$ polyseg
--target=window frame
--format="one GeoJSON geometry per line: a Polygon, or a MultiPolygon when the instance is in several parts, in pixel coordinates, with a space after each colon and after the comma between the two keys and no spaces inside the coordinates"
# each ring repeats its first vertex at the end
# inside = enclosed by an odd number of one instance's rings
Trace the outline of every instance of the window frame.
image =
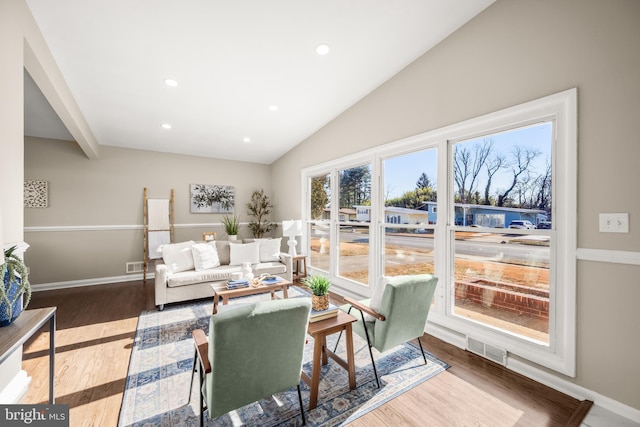
{"type": "MultiPolygon", "coordinates": [[[[332,258],[330,276],[337,288],[350,296],[370,296],[376,281],[371,279],[382,275],[383,267],[385,217],[383,191],[384,175],[383,165],[384,159],[430,148],[437,148],[437,179],[438,197],[435,207],[438,214],[434,227],[435,271],[440,280],[429,319],[428,329],[441,328],[444,336],[457,336],[458,344],[469,336],[504,349],[508,352],[574,378],[576,371],[576,291],[577,208],[577,88],[568,90],[377,147],[335,160],[301,170],[302,188],[306,189],[303,195],[302,206],[303,218],[309,219],[310,178],[325,173],[331,173],[332,194],[337,195],[337,170],[371,163],[371,214],[370,223],[369,286],[358,286],[335,276],[335,263],[332,258]],[[453,165],[453,146],[455,142],[538,123],[551,120],[554,125],[552,148],[552,175],[553,179],[552,206],[553,228],[548,231],[553,243],[551,249],[551,261],[553,265],[553,278],[549,281],[552,294],[549,311],[549,345],[544,345],[474,323],[453,314],[452,298],[455,285],[452,272],[454,261],[453,232],[470,228],[455,225],[453,165]]],[[[337,214],[338,204],[332,200],[331,232],[335,242],[339,241],[336,224],[340,222],[337,214]]],[[[308,248],[307,238],[303,235],[303,247],[308,248]]]]}

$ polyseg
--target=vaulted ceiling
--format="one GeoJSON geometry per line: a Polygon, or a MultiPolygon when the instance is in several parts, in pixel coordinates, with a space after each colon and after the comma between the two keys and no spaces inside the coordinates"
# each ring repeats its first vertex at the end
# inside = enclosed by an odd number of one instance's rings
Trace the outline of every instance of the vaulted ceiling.
{"type": "MultiPolygon", "coordinates": [[[[135,0],[26,0],[70,89],[99,144],[269,164],[311,135],[438,43],[491,4],[494,0],[327,0],[314,2],[299,0],[135,0]],[[321,55],[315,51],[319,45],[328,45],[328,53],[321,55]],[[168,86],[165,79],[173,79],[178,86],[168,86]]],[[[57,139],[73,139],[27,74],[25,80],[25,135],[57,139]]]]}

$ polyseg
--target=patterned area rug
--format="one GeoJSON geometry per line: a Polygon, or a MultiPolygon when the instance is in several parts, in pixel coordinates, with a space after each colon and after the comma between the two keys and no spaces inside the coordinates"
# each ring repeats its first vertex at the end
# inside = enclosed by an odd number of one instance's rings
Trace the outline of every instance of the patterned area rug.
{"type": "MultiPolygon", "coordinates": [[[[119,427],[166,426],[199,426],[199,399],[197,393],[197,375],[194,381],[193,394],[189,405],[189,388],[194,352],[191,330],[203,329],[207,334],[212,307],[212,300],[171,306],[162,311],[144,311],[139,318],[119,421],[119,427]]],[[[356,364],[356,390],[349,390],[347,372],[331,359],[322,369],[317,409],[308,410],[309,389],[305,382],[300,382],[308,426],[332,426],[343,425],[359,417],[448,368],[446,363],[427,353],[428,364],[424,364],[419,348],[411,344],[401,345],[382,354],[373,350],[382,387],[377,388],[366,343],[355,334],[353,335],[356,364]]],[[[295,388],[244,407],[212,420],[205,415],[205,426],[297,426],[302,424],[299,412],[297,389],[295,388]]],[[[218,310],[232,309],[235,304],[255,302],[269,298],[269,294],[232,299],[228,306],[220,306],[218,310]]],[[[303,370],[310,375],[312,366],[313,341],[310,337],[305,349],[303,370]]],[[[344,357],[345,345],[343,337],[336,353],[344,357]]],[[[328,338],[328,346],[334,347],[337,334],[328,338]]],[[[289,296],[295,296],[295,289],[290,289],[289,296]]]]}

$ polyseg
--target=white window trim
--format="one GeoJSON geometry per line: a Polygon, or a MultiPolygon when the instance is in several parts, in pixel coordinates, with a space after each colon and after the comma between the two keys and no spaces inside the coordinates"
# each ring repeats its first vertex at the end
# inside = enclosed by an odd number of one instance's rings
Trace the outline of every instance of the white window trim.
{"type": "MultiPolygon", "coordinates": [[[[317,166],[306,168],[301,171],[302,187],[306,189],[302,202],[302,211],[308,219],[309,182],[307,178],[369,162],[372,168],[371,179],[372,207],[370,229],[371,246],[370,257],[370,287],[353,287],[333,277],[339,287],[357,295],[367,296],[376,284],[373,278],[382,275],[383,260],[379,244],[384,228],[384,206],[380,203],[383,179],[382,162],[387,158],[433,147],[438,148],[438,162],[437,183],[447,183],[449,189],[440,184],[437,206],[438,222],[435,226],[436,238],[435,270],[441,281],[429,319],[430,327],[444,327],[442,336],[452,336],[450,330],[462,336],[468,335],[504,349],[513,354],[569,376],[575,377],[576,367],[576,286],[577,212],[577,90],[575,88],[512,107],[394,142],[317,166]],[[557,288],[550,305],[550,341],[548,346],[503,333],[495,332],[454,315],[450,312],[452,293],[444,291],[453,287],[450,283],[453,258],[453,250],[446,236],[458,229],[453,222],[453,202],[447,194],[453,194],[453,182],[449,168],[452,152],[449,148],[453,142],[549,120],[554,121],[553,166],[554,191],[552,205],[555,230],[549,230],[553,240],[551,259],[555,259],[555,280],[564,285],[557,288]]],[[[332,173],[332,187],[336,185],[332,173]]],[[[338,194],[332,191],[332,197],[338,194]]]]}

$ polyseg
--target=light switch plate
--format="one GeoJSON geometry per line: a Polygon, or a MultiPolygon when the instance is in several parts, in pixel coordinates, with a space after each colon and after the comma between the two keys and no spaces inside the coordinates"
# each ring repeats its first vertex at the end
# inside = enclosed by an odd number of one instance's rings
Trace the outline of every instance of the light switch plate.
{"type": "Polygon", "coordinates": [[[629,213],[599,213],[599,232],[625,233],[629,232],[629,213]]]}

